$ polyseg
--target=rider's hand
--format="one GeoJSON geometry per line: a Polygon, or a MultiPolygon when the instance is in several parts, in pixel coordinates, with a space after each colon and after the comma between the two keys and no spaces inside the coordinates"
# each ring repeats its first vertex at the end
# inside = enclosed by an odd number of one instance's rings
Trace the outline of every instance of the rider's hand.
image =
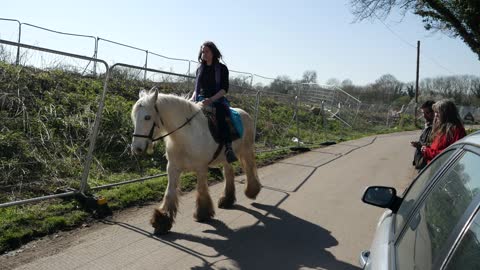
{"type": "Polygon", "coordinates": [[[212,104],[214,102],[212,100],[207,98],[208,99],[204,99],[202,102],[203,107],[204,106],[208,106],[212,104]]]}

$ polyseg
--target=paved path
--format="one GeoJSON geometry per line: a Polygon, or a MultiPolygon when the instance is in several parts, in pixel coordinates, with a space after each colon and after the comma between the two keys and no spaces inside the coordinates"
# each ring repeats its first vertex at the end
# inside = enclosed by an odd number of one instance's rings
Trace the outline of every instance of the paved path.
{"type": "MultiPolygon", "coordinates": [[[[234,210],[216,209],[216,219],[206,225],[193,221],[194,193],[182,195],[179,215],[171,233],[161,237],[154,236],[148,222],[154,206],[129,209],[115,215],[111,220],[71,232],[60,234],[58,238],[39,241],[22,253],[12,256],[0,258],[0,264],[8,268],[33,269],[220,269],[358,269],[358,256],[361,250],[369,247],[377,220],[383,210],[363,204],[360,199],[366,186],[375,184],[393,186],[402,191],[411,180],[414,174],[411,164],[413,150],[408,143],[418,137],[418,132],[407,132],[360,139],[314,150],[282,161],[260,169],[259,174],[264,187],[255,202],[243,196],[243,176],[237,177],[237,204],[234,210]]],[[[224,184],[217,184],[210,188],[212,198],[216,202],[224,184]]]]}

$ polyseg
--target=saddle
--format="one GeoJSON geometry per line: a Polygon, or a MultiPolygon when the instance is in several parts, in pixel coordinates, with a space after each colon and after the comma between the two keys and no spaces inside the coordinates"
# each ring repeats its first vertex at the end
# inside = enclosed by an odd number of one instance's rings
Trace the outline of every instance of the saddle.
{"type": "MultiPolygon", "coordinates": [[[[215,141],[216,143],[224,145],[223,144],[221,140],[222,136],[221,135],[222,130],[219,129],[216,119],[216,112],[215,108],[211,107],[204,107],[202,110],[204,114],[208,120],[208,125],[211,135],[215,141]]],[[[239,133],[232,120],[231,113],[226,117],[226,122],[229,129],[232,142],[239,139],[243,135],[239,133]]]]}

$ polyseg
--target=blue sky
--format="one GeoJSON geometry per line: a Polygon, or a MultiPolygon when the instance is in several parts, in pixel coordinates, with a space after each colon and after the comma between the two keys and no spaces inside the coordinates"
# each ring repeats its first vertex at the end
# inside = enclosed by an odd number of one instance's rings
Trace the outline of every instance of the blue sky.
{"type": "MultiPolygon", "coordinates": [[[[350,79],[356,84],[368,84],[384,74],[390,73],[400,80],[407,82],[415,80],[416,52],[416,40],[422,41],[421,78],[445,75],[464,74],[480,75],[480,61],[460,39],[453,39],[441,33],[432,33],[425,31],[420,19],[414,15],[408,15],[403,19],[396,15],[390,16],[385,22],[402,40],[393,34],[378,20],[353,23],[353,18],[348,0],[248,1],[118,1],[41,1],[26,0],[3,2],[0,17],[14,19],[60,31],[91,35],[129,44],[168,56],[195,60],[201,43],[206,40],[213,40],[221,50],[230,69],[254,73],[270,77],[286,75],[294,79],[300,78],[304,70],[316,70],[319,83],[325,83],[329,78],[350,79]]],[[[60,37],[24,25],[21,32],[23,42],[86,55],[93,55],[93,40],[60,37]]],[[[145,54],[102,42],[99,47],[99,57],[110,62],[125,62],[143,66],[145,54]]],[[[174,70],[182,73],[186,72],[187,64],[151,58],[148,66],[174,70]]],[[[0,22],[0,38],[15,40],[16,26],[13,22],[0,22]]]]}

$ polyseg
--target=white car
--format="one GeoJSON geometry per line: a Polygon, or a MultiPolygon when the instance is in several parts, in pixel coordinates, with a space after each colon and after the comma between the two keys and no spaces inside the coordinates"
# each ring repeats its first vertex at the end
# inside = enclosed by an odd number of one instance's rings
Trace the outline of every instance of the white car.
{"type": "Polygon", "coordinates": [[[461,270],[469,270],[480,269],[480,132],[476,132],[452,145],[435,158],[414,180],[401,197],[398,197],[394,188],[377,186],[368,187],[363,196],[362,201],[368,204],[389,209],[380,217],[370,250],[361,252],[360,263],[363,269],[422,270],[436,269],[461,270]]]}

